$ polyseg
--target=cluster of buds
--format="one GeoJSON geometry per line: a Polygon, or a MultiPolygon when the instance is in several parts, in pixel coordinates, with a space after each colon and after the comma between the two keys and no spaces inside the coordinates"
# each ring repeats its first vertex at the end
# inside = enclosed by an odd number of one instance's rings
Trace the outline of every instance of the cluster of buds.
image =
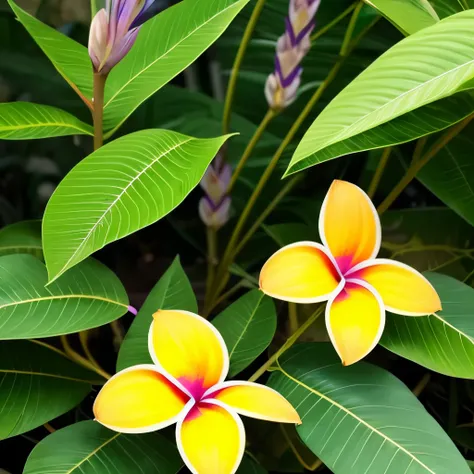
{"type": "Polygon", "coordinates": [[[150,16],[151,7],[155,0],[106,0],[106,7],[100,10],[95,16],[91,24],[89,40],[89,53],[96,73],[107,75],[114,66],[123,59],[133,46],[141,26],[150,16]]]}
{"type": "Polygon", "coordinates": [[[199,205],[199,212],[201,219],[206,226],[217,230],[227,223],[230,215],[231,199],[227,192],[232,176],[232,170],[230,165],[223,160],[221,153],[219,153],[207,170],[200,184],[206,195],[201,198],[199,205]]]}
{"type": "Polygon", "coordinates": [[[275,110],[280,110],[290,105],[295,99],[301,80],[302,68],[301,63],[310,48],[310,36],[315,26],[314,18],[322,0],[290,0],[289,15],[286,19],[286,31],[277,41],[275,64],[275,72],[268,77],[265,88],[266,99],[270,107],[275,110]]]}

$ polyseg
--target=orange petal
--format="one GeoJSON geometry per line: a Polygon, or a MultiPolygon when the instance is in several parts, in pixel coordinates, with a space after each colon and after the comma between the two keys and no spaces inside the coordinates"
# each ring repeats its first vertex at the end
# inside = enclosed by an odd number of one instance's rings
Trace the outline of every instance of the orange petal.
{"type": "Polygon", "coordinates": [[[249,382],[225,382],[216,387],[216,391],[207,396],[222,402],[236,410],[239,414],[259,419],[270,421],[285,423],[295,423],[300,424],[301,420],[298,414],[291,404],[278,392],[266,386],[260,384],[249,382]]]}
{"type": "Polygon", "coordinates": [[[352,278],[363,279],[376,289],[380,295],[387,310],[394,313],[410,316],[418,316],[431,314],[442,309],[440,299],[436,291],[429,281],[419,272],[407,265],[393,260],[383,259],[374,259],[363,263],[355,267],[348,278],[352,278]]]}
{"type": "Polygon", "coordinates": [[[274,298],[297,303],[314,303],[327,300],[337,288],[341,280],[331,256],[322,245],[312,242],[298,242],[284,247],[275,253],[264,265],[260,274],[260,287],[263,292],[274,298]]]}
{"type": "Polygon", "coordinates": [[[385,310],[380,296],[366,282],[355,280],[350,280],[339,294],[329,302],[326,308],[326,324],[330,338],[344,365],[350,365],[360,360],[373,350],[380,339],[385,323],[385,310]]]}
{"type": "Polygon", "coordinates": [[[176,432],[178,449],[189,470],[194,474],[234,474],[238,468],[243,456],[245,445],[245,432],[242,422],[239,417],[216,402],[210,403],[202,402],[198,405],[193,407],[182,421],[178,423],[176,432]]]}
{"type": "Polygon", "coordinates": [[[319,221],[319,230],[321,239],[324,245],[328,247],[338,264],[342,274],[358,263],[376,256],[380,248],[381,236],[381,229],[379,217],[373,204],[367,194],[354,184],[344,181],[334,180],[322,205],[319,221]]]}
{"type": "Polygon", "coordinates": [[[159,310],[153,315],[154,319],[149,331],[149,349],[152,359],[162,370],[173,378],[195,399],[199,400],[204,392],[212,386],[224,380],[228,372],[229,364],[228,352],[225,343],[217,329],[203,318],[191,312],[174,310],[159,310]]]}
{"type": "Polygon", "coordinates": [[[121,371],[107,381],[99,393],[94,403],[93,410],[96,420],[108,428],[122,433],[144,433],[158,430],[175,423],[190,397],[159,373],[153,365],[138,365],[121,371]]]}

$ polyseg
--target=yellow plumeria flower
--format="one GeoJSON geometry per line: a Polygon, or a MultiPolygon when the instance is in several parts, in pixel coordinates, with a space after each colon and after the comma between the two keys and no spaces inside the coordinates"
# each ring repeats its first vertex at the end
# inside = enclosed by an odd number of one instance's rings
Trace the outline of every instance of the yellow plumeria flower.
{"type": "Polygon", "coordinates": [[[283,396],[269,387],[255,383],[236,381],[224,382],[229,368],[229,358],[225,343],[217,329],[198,315],[185,311],[160,310],[155,315],[149,333],[148,345],[153,364],[139,365],[120,371],[106,383],[96,398],[93,409],[96,420],[111,430],[124,433],[145,433],[155,431],[177,423],[176,436],[179,452],[190,471],[195,474],[234,474],[241,461],[245,446],[245,430],[238,414],[264,420],[287,423],[302,423],[297,412],[283,396]]]}
{"type": "Polygon", "coordinates": [[[319,219],[319,232],[323,245],[313,242],[301,242],[289,245],[276,252],[265,264],[260,275],[260,289],[274,298],[297,303],[316,303],[328,300],[325,318],[329,336],[344,365],[350,365],[365,357],[377,344],[381,337],[385,323],[385,310],[407,316],[422,316],[441,310],[441,303],[438,295],[427,279],[414,269],[402,263],[387,259],[376,259],[381,243],[381,227],[378,215],[369,197],[357,186],[348,182],[335,180],[330,187],[322,206],[319,219]]]}

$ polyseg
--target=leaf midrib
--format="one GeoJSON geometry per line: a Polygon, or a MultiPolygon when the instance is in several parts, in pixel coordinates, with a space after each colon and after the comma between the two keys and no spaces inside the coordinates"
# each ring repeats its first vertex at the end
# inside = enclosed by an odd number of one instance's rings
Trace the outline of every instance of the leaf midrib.
{"type": "Polygon", "coordinates": [[[67,123],[48,122],[44,123],[34,124],[29,123],[22,126],[21,125],[15,126],[6,126],[0,125],[0,131],[9,131],[22,130],[30,128],[51,127],[59,127],[70,128],[87,133],[87,134],[91,134],[87,127],[81,127],[77,125],[67,123]]]}
{"type": "Polygon", "coordinates": [[[86,384],[92,384],[97,383],[94,381],[86,380],[82,379],[78,379],[71,377],[55,374],[39,372],[13,369],[0,369],[0,373],[10,374],[23,375],[39,376],[53,378],[83,383],[86,384]]]}
{"type": "Polygon", "coordinates": [[[319,397],[325,400],[337,408],[343,411],[350,416],[396,447],[398,449],[406,454],[415,461],[422,467],[426,469],[429,474],[437,474],[427,466],[420,460],[406,449],[377,429],[342,405],[316,390],[310,387],[297,379],[293,377],[284,370],[278,360],[277,362],[278,369],[284,375],[298,385],[319,397]]]}
{"type": "Polygon", "coordinates": [[[0,304],[0,310],[8,307],[21,305],[22,304],[27,304],[45,301],[54,300],[74,298],[79,299],[92,299],[102,301],[124,307],[128,309],[128,305],[111,299],[94,295],[65,294],[66,295],[55,295],[36,298],[27,299],[4,304],[0,304]]]}

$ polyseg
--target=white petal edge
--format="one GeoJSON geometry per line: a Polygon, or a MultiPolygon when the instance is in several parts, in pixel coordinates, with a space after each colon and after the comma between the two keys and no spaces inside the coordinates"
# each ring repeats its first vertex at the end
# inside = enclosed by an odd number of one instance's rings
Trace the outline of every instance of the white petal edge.
{"type": "Polygon", "coordinates": [[[259,287],[262,292],[271,297],[278,300],[301,304],[312,304],[327,301],[340,292],[345,283],[336,261],[328,249],[321,244],[311,241],[302,241],[290,244],[283,247],[273,254],[264,264],[260,273],[259,282],[259,287]],[[282,297],[262,289],[260,282],[262,272],[266,264],[270,260],[276,255],[288,249],[296,247],[313,247],[323,252],[329,259],[333,265],[341,279],[341,281],[335,290],[327,294],[312,298],[288,298],[282,299],[282,297]]]}
{"type": "MultiPolygon", "coordinates": [[[[239,432],[239,443],[240,443],[238,456],[234,467],[230,474],[235,474],[241,463],[245,450],[245,446],[246,438],[244,425],[237,412],[227,405],[217,400],[206,400],[204,403],[218,406],[228,412],[237,424],[239,432]]],[[[201,474],[193,466],[185,453],[181,438],[181,431],[182,425],[189,411],[193,408],[194,404],[188,403],[183,411],[182,415],[180,416],[176,426],[176,441],[179,452],[185,464],[192,474],[201,474]]]]}
{"type": "MultiPolygon", "coordinates": [[[[357,362],[367,356],[376,346],[380,340],[384,330],[386,319],[385,308],[382,299],[376,290],[370,285],[363,280],[353,279],[348,279],[346,282],[356,284],[363,287],[372,293],[378,302],[380,311],[380,326],[372,344],[369,348],[357,362]]],[[[332,331],[330,323],[330,310],[333,303],[337,296],[337,295],[331,299],[326,306],[325,311],[325,322],[328,334],[332,344],[342,362],[345,362],[341,355],[337,346],[336,340],[332,331]]]]}
{"type": "MultiPolygon", "coordinates": [[[[227,347],[223,338],[217,329],[209,321],[194,313],[183,310],[167,310],[163,309],[163,311],[170,311],[183,313],[198,320],[210,329],[217,339],[220,345],[222,352],[224,364],[219,378],[217,383],[223,382],[227,376],[229,369],[230,362],[227,347]]],[[[165,370],[157,358],[155,354],[153,342],[153,334],[154,320],[153,320],[148,333],[148,347],[149,353],[154,363],[164,376],[173,382],[178,387],[194,400],[194,398],[190,392],[186,389],[182,383],[181,383],[165,370]]]]}
{"type": "MultiPolygon", "coordinates": [[[[437,293],[436,289],[434,287],[424,275],[415,269],[408,265],[404,263],[395,260],[380,258],[382,259],[372,259],[364,261],[356,265],[351,269],[347,272],[346,277],[350,279],[350,274],[369,267],[379,265],[393,265],[403,269],[407,270],[416,275],[420,277],[437,293]]],[[[395,314],[414,317],[426,316],[432,313],[424,313],[401,311],[397,309],[391,307],[384,304],[385,310],[395,314]]]]}
{"type": "MultiPolygon", "coordinates": [[[[98,423],[107,428],[114,431],[126,434],[144,434],[160,430],[178,422],[189,403],[189,401],[183,408],[180,413],[174,417],[162,422],[142,428],[121,428],[103,423],[95,418],[98,423]]],[[[110,378],[106,383],[103,388],[111,381],[120,375],[129,372],[137,370],[151,370],[163,376],[173,385],[187,395],[191,396],[186,392],[164,373],[162,373],[154,364],[142,364],[134,366],[122,370],[110,378]]],[[[93,412],[97,400],[97,396],[93,405],[93,412]]],[[[192,396],[190,401],[194,402],[192,396]]]]}

